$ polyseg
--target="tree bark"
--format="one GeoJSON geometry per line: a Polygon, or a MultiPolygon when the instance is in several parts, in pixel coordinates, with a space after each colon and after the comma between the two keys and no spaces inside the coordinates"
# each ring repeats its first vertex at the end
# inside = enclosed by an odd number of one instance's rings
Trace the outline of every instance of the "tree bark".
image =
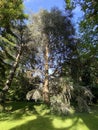
{"type": "Polygon", "coordinates": [[[43,99],[45,103],[49,104],[50,100],[49,95],[49,72],[48,74],[49,67],[48,62],[49,58],[48,60],[49,52],[48,43],[46,43],[45,48],[45,77],[43,89],[43,99]]]}
{"type": "Polygon", "coordinates": [[[9,78],[7,80],[3,89],[3,92],[7,92],[11,85],[16,71],[17,67],[19,63],[20,57],[22,53],[22,45],[17,55],[14,63],[12,67],[12,70],[10,71],[9,78]]]}

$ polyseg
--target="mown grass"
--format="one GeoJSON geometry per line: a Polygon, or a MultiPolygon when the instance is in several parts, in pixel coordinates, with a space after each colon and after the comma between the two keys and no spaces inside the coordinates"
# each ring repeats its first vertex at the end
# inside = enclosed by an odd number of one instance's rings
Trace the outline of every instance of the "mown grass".
{"type": "Polygon", "coordinates": [[[98,130],[98,105],[92,107],[92,112],[90,113],[75,113],[68,116],[60,116],[52,115],[49,113],[49,109],[47,109],[45,105],[41,104],[40,105],[36,105],[32,103],[24,102],[13,102],[5,105],[5,111],[2,111],[3,109],[1,105],[0,110],[1,108],[0,117],[0,130],[98,130]]]}

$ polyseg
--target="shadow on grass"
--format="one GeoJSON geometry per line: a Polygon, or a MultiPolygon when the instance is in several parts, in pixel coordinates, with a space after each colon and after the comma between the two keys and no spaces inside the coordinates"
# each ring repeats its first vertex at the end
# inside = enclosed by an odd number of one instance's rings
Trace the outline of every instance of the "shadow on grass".
{"type": "Polygon", "coordinates": [[[96,106],[93,106],[92,111],[93,109],[92,113],[89,114],[85,113],[77,115],[79,116],[79,119],[80,117],[89,129],[90,130],[98,130],[98,105],[94,105],[96,106]]]}
{"type": "Polygon", "coordinates": [[[22,118],[24,114],[25,115],[30,115],[32,113],[36,113],[36,111],[34,107],[35,104],[31,102],[8,102],[8,103],[1,105],[5,108],[2,109],[4,110],[0,112],[0,121],[13,120],[17,120],[22,118]]]}
{"type": "Polygon", "coordinates": [[[70,130],[70,128],[71,128],[77,124],[78,120],[78,118],[74,121],[72,125],[67,127],[62,127],[64,128],[60,127],[56,128],[53,124],[53,119],[49,117],[39,116],[38,115],[37,119],[26,122],[26,123],[19,126],[17,126],[13,128],[9,129],[12,130],[70,130]]]}
{"type": "Polygon", "coordinates": [[[0,121],[13,120],[19,120],[27,116],[31,116],[32,114],[37,115],[44,114],[48,113],[44,111],[48,109],[47,108],[44,104],[40,103],[28,102],[9,102],[3,105],[5,106],[4,111],[0,112],[0,121]]]}
{"type": "Polygon", "coordinates": [[[7,120],[11,122],[20,120],[24,120],[24,116],[25,118],[29,118],[27,117],[30,116],[36,115],[37,118],[35,119],[26,120],[25,124],[23,121],[23,124],[17,123],[17,126],[11,126],[14,128],[9,128],[9,130],[97,130],[98,128],[98,106],[97,104],[94,108],[93,106],[93,112],[89,114],[90,113],[78,113],[68,116],[58,117],[60,116],[52,116],[48,114],[50,113],[43,113],[44,110],[45,112],[45,106],[43,105],[37,105],[37,103],[35,108],[35,104],[26,102],[27,103],[19,102],[14,103],[16,102],[12,103],[6,104],[6,107],[11,108],[12,108],[10,112],[8,108],[8,112],[0,113],[0,121],[5,121],[7,120]],[[83,128],[82,129],[83,124],[86,128],[83,128]],[[13,107],[8,107],[11,106],[13,107]],[[39,109],[40,107],[40,111],[39,109]],[[79,128],[80,126],[81,128],[79,128]]]}
{"type": "Polygon", "coordinates": [[[97,130],[98,128],[98,106],[96,106],[96,107],[93,111],[93,112],[89,114],[90,113],[78,113],[74,115],[70,116],[62,117],[63,118],[56,116],[58,117],[54,116],[53,118],[50,116],[49,115],[45,116],[38,116],[37,114],[37,118],[35,120],[31,120],[27,122],[26,123],[19,126],[17,126],[9,130],[86,130],[84,129],[89,130],[87,129],[92,130],[97,130]],[[68,124],[69,122],[69,126],[68,124]]]}

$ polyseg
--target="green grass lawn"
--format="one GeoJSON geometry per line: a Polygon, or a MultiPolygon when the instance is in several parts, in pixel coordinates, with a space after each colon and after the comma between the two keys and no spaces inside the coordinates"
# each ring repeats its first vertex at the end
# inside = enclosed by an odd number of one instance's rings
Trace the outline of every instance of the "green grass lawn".
{"type": "Polygon", "coordinates": [[[78,113],[72,114],[68,116],[57,116],[49,114],[49,110],[44,108],[46,107],[43,105],[35,105],[31,103],[23,102],[15,102],[13,103],[9,103],[5,105],[6,112],[2,112],[2,106],[0,106],[0,111],[1,109],[0,116],[0,130],[98,130],[98,105],[94,106],[93,105],[92,112],[90,113],[78,113]]]}

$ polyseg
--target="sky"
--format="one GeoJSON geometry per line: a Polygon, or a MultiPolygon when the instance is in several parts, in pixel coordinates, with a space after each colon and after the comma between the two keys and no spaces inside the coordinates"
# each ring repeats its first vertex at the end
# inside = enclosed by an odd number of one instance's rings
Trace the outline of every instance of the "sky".
{"type": "Polygon", "coordinates": [[[62,10],[64,10],[64,0],[24,0],[24,3],[26,11],[28,11],[28,12],[32,10],[32,12],[37,12],[41,9],[45,9],[49,10],[53,7],[58,7],[62,10]]]}
{"type": "MultiPolygon", "coordinates": [[[[49,10],[53,7],[57,7],[63,11],[64,11],[64,7],[65,5],[64,0],[24,0],[25,10],[25,12],[29,13],[33,12],[34,13],[38,12],[40,9],[45,9],[49,10]]],[[[83,15],[83,12],[81,11],[79,6],[77,7],[76,8],[73,12],[73,19],[74,25],[75,23],[77,27],[77,24],[83,15]]]]}

